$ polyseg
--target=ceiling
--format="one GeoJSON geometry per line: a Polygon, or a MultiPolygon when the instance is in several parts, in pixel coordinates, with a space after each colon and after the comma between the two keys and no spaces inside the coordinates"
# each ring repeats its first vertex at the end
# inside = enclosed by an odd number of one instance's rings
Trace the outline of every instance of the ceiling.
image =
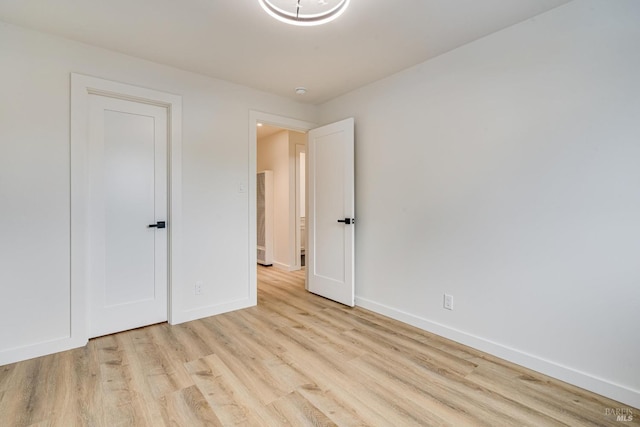
{"type": "MultiPolygon", "coordinates": [[[[568,2],[564,0],[354,0],[344,14],[334,22],[317,27],[300,27],[284,24],[268,16],[255,0],[0,0],[0,20],[153,61],[266,91],[303,102],[318,104],[409,67],[568,2]],[[306,95],[298,95],[293,91],[298,85],[308,88],[306,95]]],[[[304,3],[320,0],[300,0],[304,3]]]]}

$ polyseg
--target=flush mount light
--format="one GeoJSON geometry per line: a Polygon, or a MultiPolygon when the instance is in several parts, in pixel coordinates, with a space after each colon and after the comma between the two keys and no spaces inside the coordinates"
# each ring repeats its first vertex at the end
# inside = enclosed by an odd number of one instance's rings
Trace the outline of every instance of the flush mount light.
{"type": "Polygon", "coordinates": [[[273,17],[283,22],[294,25],[305,26],[309,26],[318,25],[330,22],[340,16],[348,6],[350,0],[258,0],[260,4],[267,13],[273,17]]]}
{"type": "Polygon", "coordinates": [[[295,88],[295,93],[299,95],[305,95],[307,91],[308,90],[304,87],[299,87],[295,88]]]}

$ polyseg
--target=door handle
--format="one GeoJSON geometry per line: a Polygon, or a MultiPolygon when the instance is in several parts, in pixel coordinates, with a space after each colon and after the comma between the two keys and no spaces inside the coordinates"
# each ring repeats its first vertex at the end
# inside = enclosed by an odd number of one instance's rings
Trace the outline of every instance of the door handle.
{"type": "Polygon", "coordinates": [[[344,218],[346,219],[338,220],[336,221],[339,223],[345,223],[347,225],[353,224],[355,223],[355,219],[351,218],[344,218]]]}
{"type": "Polygon", "coordinates": [[[148,228],[155,228],[162,229],[166,228],[166,222],[164,221],[159,221],[155,224],[152,224],[148,225],[148,228]]]}

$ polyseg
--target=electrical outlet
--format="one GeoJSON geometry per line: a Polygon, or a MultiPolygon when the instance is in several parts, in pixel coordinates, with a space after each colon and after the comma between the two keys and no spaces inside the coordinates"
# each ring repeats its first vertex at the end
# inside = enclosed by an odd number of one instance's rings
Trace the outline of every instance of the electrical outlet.
{"type": "Polygon", "coordinates": [[[448,294],[444,294],[444,308],[449,310],[453,310],[453,296],[448,294]]]}
{"type": "Polygon", "coordinates": [[[198,295],[202,294],[203,290],[203,282],[201,281],[197,281],[195,285],[194,292],[197,296],[198,295]]]}

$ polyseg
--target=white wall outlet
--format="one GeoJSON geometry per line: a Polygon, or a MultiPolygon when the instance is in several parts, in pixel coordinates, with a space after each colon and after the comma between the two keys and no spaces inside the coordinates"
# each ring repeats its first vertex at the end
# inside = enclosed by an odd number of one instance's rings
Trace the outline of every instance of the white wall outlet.
{"type": "Polygon", "coordinates": [[[203,281],[197,281],[195,284],[195,286],[194,291],[195,295],[201,295],[203,291],[203,281]]]}
{"type": "Polygon", "coordinates": [[[444,294],[444,308],[449,310],[453,310],[453,296],[448,294],[444,294]]]}

